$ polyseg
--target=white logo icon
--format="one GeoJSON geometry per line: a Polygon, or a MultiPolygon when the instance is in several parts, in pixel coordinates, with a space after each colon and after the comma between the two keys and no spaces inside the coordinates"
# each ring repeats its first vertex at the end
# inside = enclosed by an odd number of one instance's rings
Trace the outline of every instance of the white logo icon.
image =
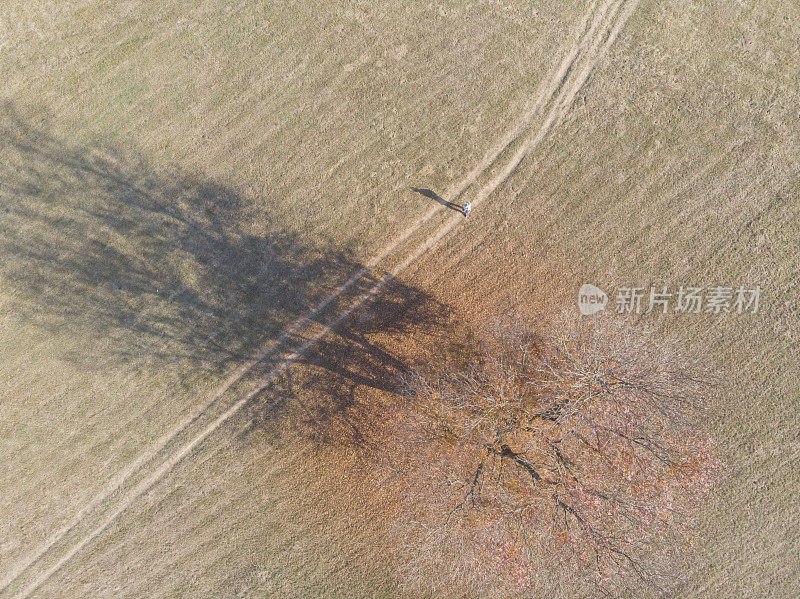
{"type": "Polygon", "coordinates": [[[608,302],[608,296],[603,290],[591,284],[585,284],[580,287],[578,294],[578,306],[581,314],[587,316],[595,314],[605,309],[608,302]]]}

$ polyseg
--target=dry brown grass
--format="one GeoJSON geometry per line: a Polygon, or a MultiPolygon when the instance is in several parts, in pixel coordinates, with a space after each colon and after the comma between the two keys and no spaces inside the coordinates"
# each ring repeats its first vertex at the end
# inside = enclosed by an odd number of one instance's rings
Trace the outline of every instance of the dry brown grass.
{"type": "MultiPolygon", "coordinates": [[[[695,596],[792,596],[798,584],[797,513],[797,344],[798,144],[796,7],[787,2],[643,2],[563,122],[502,188],[404,279],[403,285],[472,321],[516,303],[542,315],[572,305],[579,284],[589,281],[605,287],[630,283],[762,284],[766,296],[761,314],[746,317],[672,316],[655,319],[655,327],[683,336],[689,346],[705,347],[731,381],[717,408],[716,437],[727,439],[732,475],[704,516],[706,567],[692,574],[695,596]]],[[[141,155],[123,162],[123,172],[144,173],[159,193],[185,180],[191,190],[213,185],[243,202],[227,227],[240,240],[284,231],[299,244],[298,268],[345,253],[344,269],[332,268],[304,289],[313,299],[429,207],[430,200],[407,190],[412,186],[441,190],[467,172],[520,109],[546,71],[558,62],[584,4],[464,3],[398,6],[394,3],[301,3],[272,8],[215,4],[104,2],[5,3],[0,58],[5,98],[14,101],[22,121],[78,156],[141,155]]],[[[366,500],[372,482],[350,449],[320,444],[321,436],[277,435],[285,420],[252,429],[253,414],[220,431],[41,587],[40,596],[244,595],[311,596],[397,596],[384,523],[394,517],[389,499],[366,500]]],[[[99,305],[76,296],[71,311],[36,311],[37,297],[63,298],[82,287],[36,277],[35,260],[2,255],[0,436],[12,467],[2,474],[0,572],[8,571],[205,395],[221,378],[188,360],[159,357],[138,328],[122,326],[117,338],[91,319],[99,305]],[[47,293],[24,292],[5,275],[27,270],[47,293]],[[119,347],[137,348],[133,362],[118,360],[119,347]],[[60,330],[41,326],[43,314],[60,330]]],[[[293,400],[312,412],[292,412],[297,432],[322,414],[335,414],[337,438],[353,423],[325,402],[341,394],[354,397],[350,414],[395,397],[371,384],[395,371],[366,359],[352,378],[326,355],[293,371],[293,400]]],[[[48,219],[81,215],[92,238],[130,257],[148,240],[123,235],[116,226],[96,227],[78,208],[109,197],[95,181],[43,160],[29,161],[5,141],[0,152],[14,179],[31,167],[47,185],[24,190],[37,203],[52,193],[48,219]]],[[[85,238],[67,243],[57,227],[11,222],[1,213],[4,240],[21,231],[24,248],[49,240],[62,266],[84,256],[85,238]]],[[[157,289],[162,265],[153,253],[145,271],[158,273],[144,289],[158,307],[142,324],[185,332],[204,326],[195,316],[181,321],[169,289],[157,289]]],[[[225,280],[204,286],[197,255],[175,253],[166,268],[184,288],[211,294],[211,305],[240,308],[224,301],[225,280]]],[[[402,361],[404,342],[389,338],[382,349],[402,361]]],[[[297,311],[289,301],[266,339],[297,311]]],[[[341,357],[359,353],[359,339],[344,339],[341,357]]],[[[10,208],[17,191],[3,190],[2,208],[10,208]]],[[[204,215],[201,230],[220,216],[204,215]]]]}
{"type": "MultiPolygon", "coordinates": [[[[282,6],[122,2],[4,3],[0,63],[4,74],[3,164],[2,351],[2,438],[12,464],[3,474],[1,580],[179,420],[203,403],[223,377],[306,306],[355,269],[407,225],[408,215],[426,212],[432,201],[409,191],[410,185],[437,187],[476,163],[501,124],[513,119],[541,76],[561,58],[558,48],[585,7],[579,1],[556,12],[499,4],[397,7],[394,3],[313,3],[282,6]]],[[[285,586],[306,579],[321,593],[335,583],[313,557],[278,572],[285,586]]],[[[351,559],[345,570],[353,588],[369,588],[384,576],[351,559]]],[[[283,559],[281,535],[266,538],[267,561],[283,559]]],[[[276,522],[292,521],[292,510],[276,516],[276,522]]],[[[142,572],[142,586],[160,591],[142,572]]],[[[231,559],[250,560],[247,551],[231,559]]]]}

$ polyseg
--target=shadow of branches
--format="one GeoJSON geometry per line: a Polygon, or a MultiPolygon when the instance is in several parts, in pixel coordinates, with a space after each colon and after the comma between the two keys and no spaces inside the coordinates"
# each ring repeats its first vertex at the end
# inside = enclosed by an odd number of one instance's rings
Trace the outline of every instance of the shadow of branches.
{"type": "MultiPolygon", "coordinates": [[[[255,354],[291,322],[329,296],[332,288],[363,267],[345,249],[309,240],[270,219],[269,210],[231,188],[178,169],[157,169],[140,155],[112,144],[75,145],[62,140],[44,126],[31,124],[12,103],[0,107],[0,285],[5,310],[68,342],[57,347],[68,358],[98,367],[188,361],[189,368],[217,369],[255,354]]],[[[375,297],[301,358],[305,368],[292,368],[251,405],[247,416],[255,427],[266,428],[281,414],[305,435],[326,443],[362,444],[366,429],[374,425],[380,401],[390,398],[406,365],[397,343],[411,332],[431,330],[445,321],[448,309],[424,293],[394,279],[375,297]],[[377,402],[370,392],[381,392],[377,402]]],[[[345,303],[370,289],[378,280],[367,271],[340,300],[345,303]]],[[[251,376],[265,375],[281,357],[279,352],[258,364],[251,376]]],[[[319,319],[325,323],[343,307],[334,303],[319,319]]]]}
{"type": "Polygon", "coordinates": [[[220,365],[252,352],[257,344],[324,297],[330,284],[361,267],[341,249],[306,242],[299,234],[272,222],[267,209],[259,209],[234,189],[179,170],[157,170],[139,155],[111,145],[73,146],[25,120],[13,104],[5,104],[0,111],[0,280],[11,298],[7,308],[53,333],[63,332],[83,339],[72,353],[79,357],[94,340],[119,359],[158,355],[220,365]]]}
{"type": "Polygon", "coordinates": [[[418,345],[429,346],[432,338],[438,338],[452,318],[448,307],[428,294],[397,279],[391,279],[382,289],[381,293],[358,309],[347,321],[327,335],[249,406],[244,431],[265,430],[276,436],[288,428],[318,443],[335,446],[362,447],[380,440],[388,421],[398,413],[396,402],[404,400],[397,392],[402,378],[418,358],[418,345]]]}

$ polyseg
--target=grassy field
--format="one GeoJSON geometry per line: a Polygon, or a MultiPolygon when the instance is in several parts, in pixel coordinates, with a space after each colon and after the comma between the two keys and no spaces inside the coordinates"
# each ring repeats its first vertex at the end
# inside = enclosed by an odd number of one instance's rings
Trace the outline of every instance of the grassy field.
{"type": "MultiPolygon", "coordinates": [[[[525,146],[526,132],[546,131],[518,167],[483,200],[480,193],[501,170],[505,153],[478,175],[463,197],[478,200],[475,211],[376,297],[153,484],[134,475],[71,527],[72,520],[151,446],[209,400],[229,377],[436,204],[410,187],[430,189],[443,197],[516,122],[586,27],[583,17],[604,3],[295,3],[63,2],[9,3],[0,10],[4,109],[0,118],[0,432],[5,463],[0,478],[0,583],[20,574],[0,596],[14,596],[47,570],[33,596],[190,596],[403,597],[396,582],[392,500],[373,491],[379,475],[364,457],[361,439],[381,409],[391,405],[396,377],[426,342],[426,331],[484,320],[516,303],[544,317],[574,307],[578,286],[588,281],[610,291],[623,286],[762,286],[759,314],[644,314],[641,319],[707,353],[726,377],[712,426],[731,471],[702,517],[703,561],[692,574],[686,597],[792,597],[800,585],[798,514],[798,301],[800,118],[797,108],[800,9],[787,2],[659,2],[642,0],[588,80],[559,106],[537,113],[508,153],[525,146]],[[54,545],[30,571],[23,568],[50,539],[54,545]]],[[[379,268],[317,316],[319,329],[388,268],[449,222],[445,209],[414,232],[379,268]]],[[[282,356],[275,354],[251,370],[177,440],[189,439],[269,373],[282,356]]],[[[579,59],[555,102],[585,66],[579,59]]]]}
{"type": "Polygon", "coordinates": [[[410,216],[428,211],[432,200],[409,190],[410,185],[436,187],[475,164],[501,127],[513,120],[542,76],[560,60],[561,42],[572,33],[585,8],[581,3],[547,7],[460,4],[400,7],[387,3],[228,4],[60,2],[4,4],[1,65],[4,74],[0,180],[2,199],[2,396],[0,405],[4,454],[11,457],[2,473],[0,580],[4,581],[43,547],[156,442],[210,399],[223,381],[303,311],[315,305],[405,227],[410,216]]]}

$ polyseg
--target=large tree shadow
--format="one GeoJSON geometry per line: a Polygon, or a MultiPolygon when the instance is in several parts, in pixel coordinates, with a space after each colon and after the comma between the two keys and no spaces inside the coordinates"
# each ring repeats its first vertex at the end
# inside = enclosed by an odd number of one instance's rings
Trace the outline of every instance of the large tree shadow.
{"type": "MultiPolygon", "coordinates": [[[[363,273],[344,295],[315,317],[325,325],[345,306],[378,283],[379,277],[365,268],[344,248],[308,241],[303,235],[270,219],[268,198],[263,206],[232,188],[177,169],[157,169],[138,154],[114,144],[78,145],[67,143],[42,126],[31,125],[12,104],[0,108],[0,280],[5,309],[54,336],[63,336],[71,342],[58,348],[67,358],[102,367],[181,360],[196,368],[217,370],[257,354],[293,320],[317,306],[340,282],[359,270],[363,273]]],[[[407,364],[392,342],[441,327],[448,317],[447,308],[419,290],[394,278],[381,286],[381,292],[301,357],[305,374],[296,380],[292,368],[250,404],[246,415],[261,431],[283,417],[308,436],[326,443],[361,444],[365,429],[373,425],[378,405],[364,396],[374,390],[389,398],[407,364]]],[[[282,355],[277,351],[266,356],[248,376],[266,376],[282,355]]]]}
{"type": "Polygon", "coordinates": [[[330,286],[361,267],[344,249],[307,241],[298,233],[270,219],[268,197],[256,203],[229,187],[177,169],[156,169],[137,154],[114,145],[75,146],[26,121],[10,103],[0,109],[0,275],[7,309],[52,333],[68,333],[81,340],[70,353],[76,358],[98,359],[86,349],[94,342],[106,347],[104,359],[127,360],[156,355],[218,365],[252,354],[258,345],[328,294],[330,286]]]}

